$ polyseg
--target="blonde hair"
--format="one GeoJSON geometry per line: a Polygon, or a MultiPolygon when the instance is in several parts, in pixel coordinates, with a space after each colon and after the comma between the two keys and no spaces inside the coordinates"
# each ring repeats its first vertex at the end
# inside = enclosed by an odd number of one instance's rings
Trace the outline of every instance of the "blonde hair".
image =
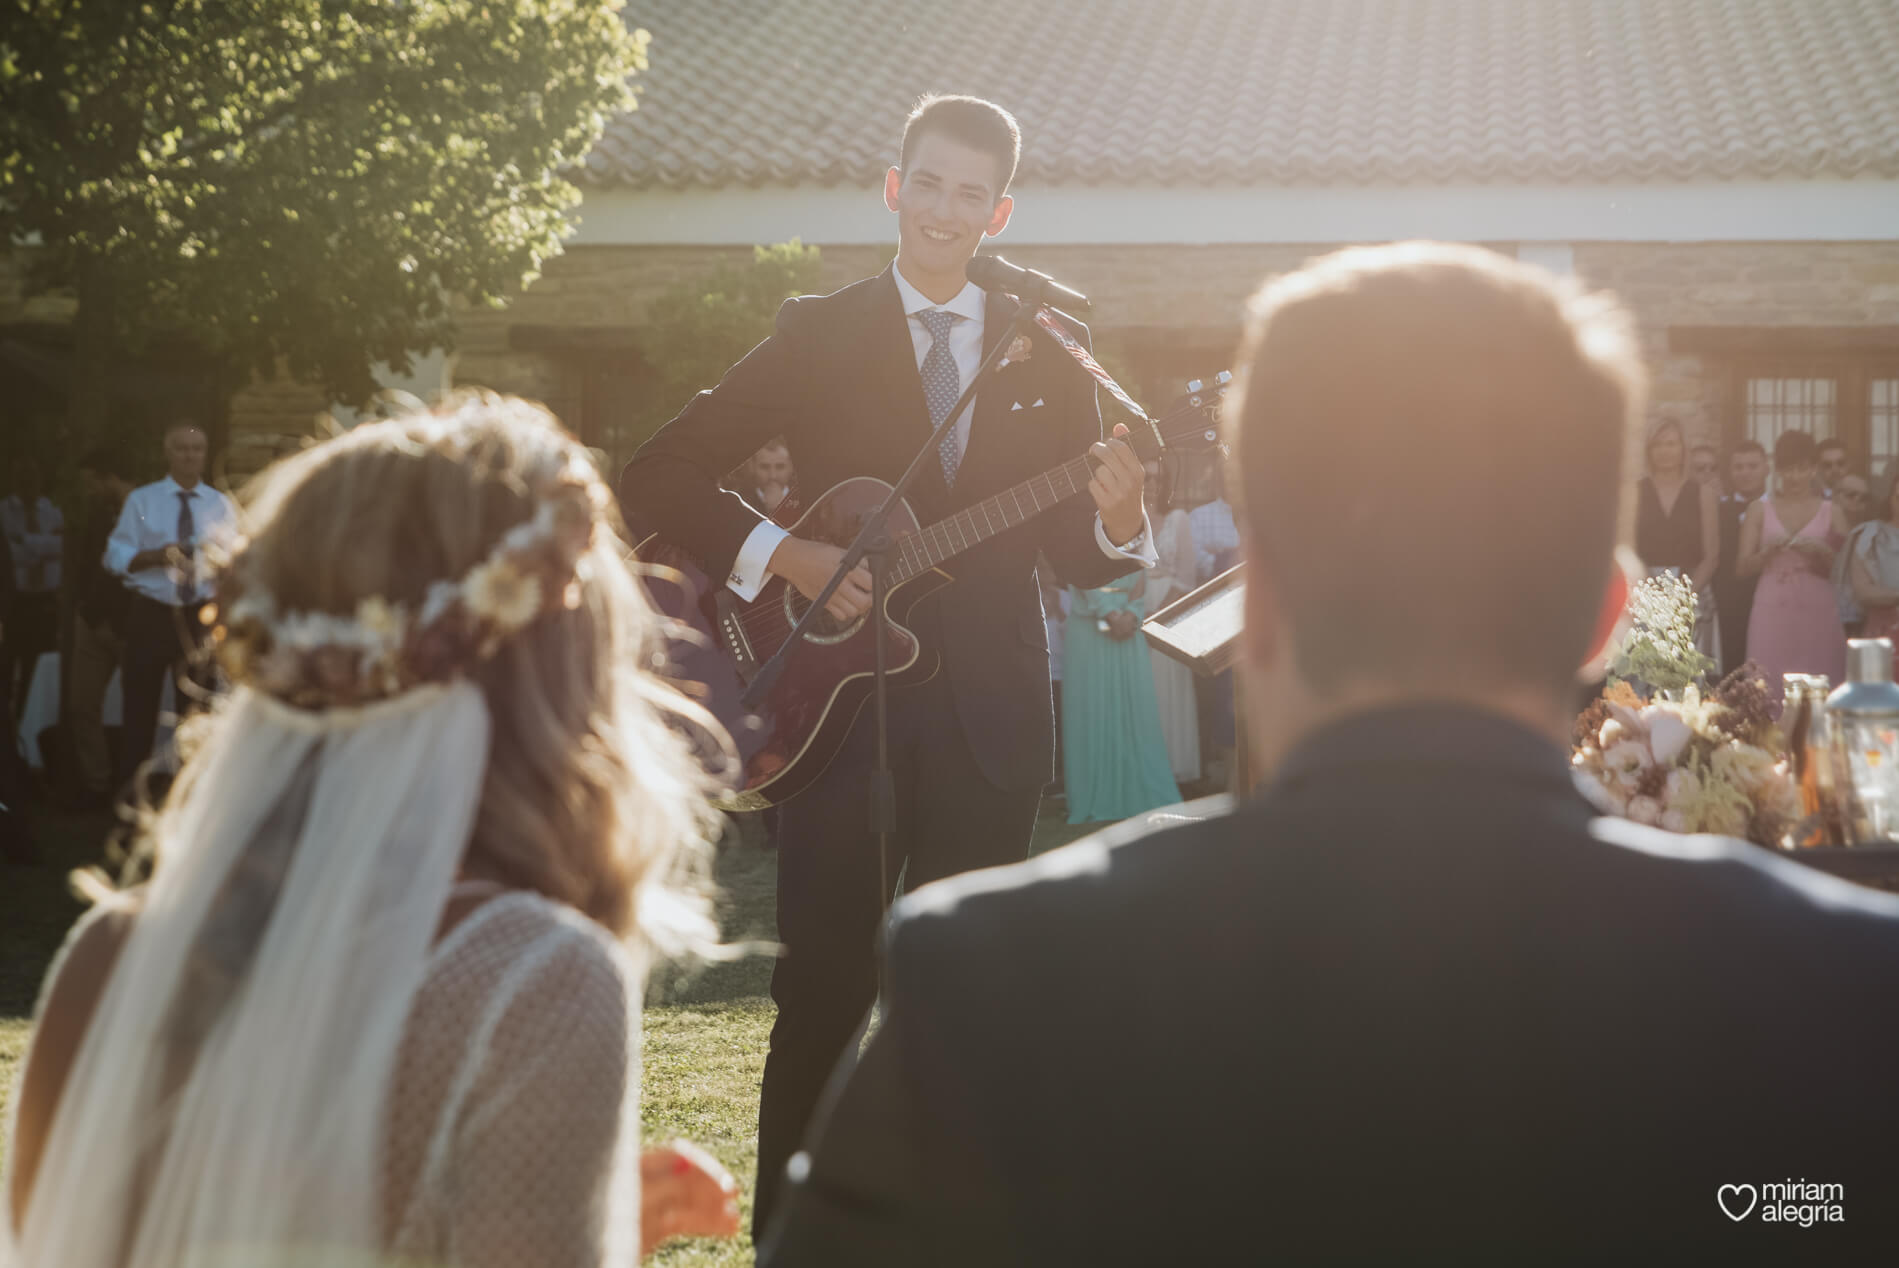
{"type": "MultiPolygon", "coordinates": [[[[492,721],[492,738],[476,818],[462,863],[462,874],[540,893],[580,911],[622,938],[638,933],[671,951],[713,936],[706,914],[704,845],[717,831],[713,778],[698,753],[721,759],[728,750],[716,723],[665,681],[661,624],[635,576],[611,497],[601,487],[593,499],[601,523],[576,567],[578,603],[547,612],[464,672],[482,693],[492,721]]],[[[268,592],[281,610],[347,616],[372,597],[419,608],[433,584],[462,577],[535,512],[528,476],[585,453],[544,408],[515,398],[472,392],[455,395],[427,411],[365,425],[274,464],[244,492],[248,537],[242,552],[244,585],[268,592]]],[[[159,867],[177,807],[188,803],[194,772],[188,759],[166,807],[148,822],[148,844],[159,867]]],[[[193,721],[188,752],[201,747],[220,722],[216,711],[193,721]]]]}

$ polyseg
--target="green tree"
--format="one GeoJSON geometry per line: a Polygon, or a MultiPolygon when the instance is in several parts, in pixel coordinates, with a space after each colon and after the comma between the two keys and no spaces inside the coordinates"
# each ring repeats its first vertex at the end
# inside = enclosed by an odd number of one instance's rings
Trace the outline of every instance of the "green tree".
{"type": "Polygon", "coordinates": [[[6,0],[0,13],[0,240],[30,243],[32,287],[69,290],[77,299],[68,441],[77,447],[102,434],[114,357],[166,333],[187,332],[237,375],[286,360],[293,375],[322,383],[337,400],[359,402],[375,390],[370,368],[379,361],[406,369],[410,354],[450,344],[455,303],[497,303],[557,250],[579,192],[558,174],[583,159],[611,112],[633,107],[629,77],[645,66],[646,35],[624,25],[617,0],[6,0]]]}
{"type": "Polygon", "coordinates": [[[750,261],[720,265],[707,275],[680,283],[654,297],[642,338],[644,359],[654,372],[653,391],[642,395],[651,404],[636,411],[606,442],[608,450],[623,462],[637,446],[684,407],[693,394],[718,382],[728,368],[772,332],[777,311],[787,298],[818,290],[821,276],[821,249],[794,240],[768,246],[755,246],[750,261]]]}

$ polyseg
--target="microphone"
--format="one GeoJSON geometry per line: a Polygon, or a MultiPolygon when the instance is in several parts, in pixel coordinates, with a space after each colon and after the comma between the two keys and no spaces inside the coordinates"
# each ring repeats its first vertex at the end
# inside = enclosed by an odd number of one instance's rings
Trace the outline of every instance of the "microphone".
{"type": "Polygon", "coordinates": [[[1055,281],[1044,273],[1014,265],[999,256],[978,255],[971,258],[966,268],[967,279],[986,291],[1010,293],[1031,306],[1052,305],[1079,311],[1088,311],[1092,305],[1087,297],[1055,281]]]}

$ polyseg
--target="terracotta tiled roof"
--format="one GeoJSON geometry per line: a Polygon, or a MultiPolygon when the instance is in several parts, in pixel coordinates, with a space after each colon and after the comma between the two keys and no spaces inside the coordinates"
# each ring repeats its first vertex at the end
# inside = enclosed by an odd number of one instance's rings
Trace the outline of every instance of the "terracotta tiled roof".
{"type": "Polygon", "coordinates": [[[627,21],[652,31],[651,70],[638,81],[643,107],[614,121],[587,163],[591,180],[639,187],[874,182],[894,157],[901,114],[925,90],[990,95],[1016,111],[1026,133],[1021,179],[1040,183],[1291,184],[1653,181],[1714,179],[1899,177],[1899,0],[1078,0],[630,0],[627,21]]]}

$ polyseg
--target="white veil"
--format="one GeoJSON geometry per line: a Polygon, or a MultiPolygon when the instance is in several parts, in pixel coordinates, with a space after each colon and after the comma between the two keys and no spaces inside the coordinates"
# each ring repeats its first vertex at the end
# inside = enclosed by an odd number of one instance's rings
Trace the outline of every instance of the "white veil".
{"type": "Polygon", "coordinates": [[[379,1259],[385,1106],[399,1045],[473,824],[487,757],[491,721],[478,688],[465,683],[420,688],[367,708],[308,713],[247,688],[235,692],[160,843],[164,855],[64,1086],[14,1253],[31,1268],[198,1268],[221,1265],[359,1266],[379,1259]]]}

